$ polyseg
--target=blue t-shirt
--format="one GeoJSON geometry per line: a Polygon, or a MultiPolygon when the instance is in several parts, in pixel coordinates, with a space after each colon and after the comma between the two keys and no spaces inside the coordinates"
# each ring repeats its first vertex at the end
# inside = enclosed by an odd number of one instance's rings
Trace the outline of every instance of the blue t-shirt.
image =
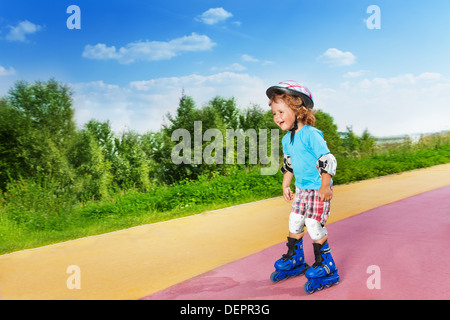
{"type": "Polygon", "coordinates": [[[321,131],[308,125],[305,125],[295,134],[293,142],[291,144],[291,134],[289,131],[282,139],[283,152],[290,157],[295,179],[295,186],[302,189],[313,189],[318,190],[321,186],[321,178],[316,166],[317,160],[323,155],[330,153],[321,131]]]}

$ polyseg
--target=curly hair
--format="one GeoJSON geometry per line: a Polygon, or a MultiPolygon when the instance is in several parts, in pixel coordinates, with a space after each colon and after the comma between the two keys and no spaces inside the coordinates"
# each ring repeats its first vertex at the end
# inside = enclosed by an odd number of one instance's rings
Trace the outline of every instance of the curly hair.
{"type": "Polygon", "coordinates": [[[300,97],[294,96],[284,93],[275,93],[270,97],[269,105],[271,106],[273,102],[277,102],[280,100],[284,102],[295,114],[298,120],[299,120],[304,124],[311,125],[309,126],[314,126],[316,118],[315,117],[315,112],[311,109],[307,108],[303,105],[303,101],[300,97]]]}

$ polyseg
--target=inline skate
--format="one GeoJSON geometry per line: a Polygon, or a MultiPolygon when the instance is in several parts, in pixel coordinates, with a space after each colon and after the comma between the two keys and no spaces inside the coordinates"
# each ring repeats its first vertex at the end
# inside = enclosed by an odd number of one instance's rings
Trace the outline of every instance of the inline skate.
{"type": "Polygon", "coordinates": [[[293,238],[288,237],[286,244],[288,248],[288,252],[275,262],[274,266],[276,270],[271,274],[270,278],[273,282],[277,282],[288,278],[304,274],[309,267],[305,262],[303,247],[303,239],[298,240],[293,238]]]}
{"type": "Polygon", "coordinates": [[[328,242],[327,241],[322,245],[317,243],[313,243],[315,258],[315,264],[306,271],[305,275],[308,280],[305,284],[304,288],[307,293],[311,294],[315,292],[339,283],[340,279],[339,275],[338,275],[336,266],[332,257],[328,242]]]}

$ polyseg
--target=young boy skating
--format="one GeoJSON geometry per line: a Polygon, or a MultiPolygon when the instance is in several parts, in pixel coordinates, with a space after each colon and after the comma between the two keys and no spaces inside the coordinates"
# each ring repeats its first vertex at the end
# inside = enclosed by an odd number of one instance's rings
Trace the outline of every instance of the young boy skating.
{"type": "Polygon", "coordinates": [[[330,252],[328,241],[328,235],[325,225],[330,213],[330,203],[333,196],[332,189],[332,178],[335,174],[337,165],[335,157],[330,153],[321,131],[313,127],[315,120],[313,109],[314,104],[311,93],[308,89],[294,81],[284,81],[267,89],[266,93],[270,101],[274,121],[283,131],[289,131],[282,139],[284,162],[282,168],[283,176],[283,195],[286,201],[293,201],[289,221],[289,235],[287,239],[288,252],[275,262],[276,271],[270,277],[275,282],[293,276],[304,274],[308,280],[305,286],[305,291],[311,293],[339,282],[339,277],[336,266],[330,252]],[[313,241],[315,260],[314,264],[310,267],[305,263],[303,248],[304,225],[313,241]],[[295,194],[293,194],[289,184],[295,176],[295,194]]]}

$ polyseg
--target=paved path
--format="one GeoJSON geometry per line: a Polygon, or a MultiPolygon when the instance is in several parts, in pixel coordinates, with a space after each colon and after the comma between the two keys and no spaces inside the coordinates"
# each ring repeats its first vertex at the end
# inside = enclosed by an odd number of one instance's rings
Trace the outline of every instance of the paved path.
{"type": "MultiPolygon", "coordinates": [[[[260,281],[267,281],[275,258],[283,251],[290,205],[280,197],[258,202],[215,211],[162,223],[142,226],[98,236],[90,237],[0,256],[0,298],[7,299],[130,299],[151,298],[151,294],[162,294],[175,285],[186,285],[185,281],[210,272],[218,272],[248,259],[263,259],[252,272],[264,274],[260,281]],[[79,266],[81,289],[69,289],[66,284],[69,277],[67,270],[72,265],[79,266]]],[[[425,244],[449,243],[448,212],[443,219],[431,215],[436,211],[434,202],[415,215],[424,218],[421,224],[408,225],[412,220],[405,215],[392,221],[370,211],[384,205],[440,188],[439,194],[442,199],[448,199],[450,179],[450,164],[433,167],[341,186],[335,186],[331,216],[329,220],[330,242],[343,279],[342,283],[328,291],[338,293],[338,288],[350,285],[365,287],[365,281],[370,275],[364,270],[356,268],[350,261],[369,252],[375,252],[369,247],[381,244],[384,250],[376,251],[378,259],[364,262],[363,269],[372,264],[380,266],[382,290],[376,291],[364,291],[367,296],[358,297],[390,298],[389,275],[395,270],[399,279],[403,268],[408,268],[397,258],[398,268],[394,268],[385,259],[395,257],[414,256],[416,252],[428,253],[429,249],[425,244]],[[413,230],[419,240],[399,247],[394,245],[398,239],[392,231],[392,226],[400,234],[413,230]],[[377,228],[370,237],[363,231],[355,231],[352,225],[365,216],[374,216],[367,226],[377,228]],[[447,234],[430,222],[436,219],[442,222],[447,234]],[[355,247],[348,248],[349,240],[355,237],[355,247]],[[433,227],[431,233],[425,226],[433,227]],[[379,296],[383,291],[388,296],[379,296]],[[359,272],[359,276],[354,278],[355,272],[359,272]],[[351,249],[352,254],[344,254],[351,249]]],[[[420,263],[416,269],[419,283],[424,270],[431,268],[443,272],[447,269],[448,255],[445,250],[440,249],[442,259],[430,261],[417,255],[415,262],[420,263]]],[[[279,296],[264,295],[259,288],[257,294],[238,295],[232,298],[261,298],[284,299],[295,291],[285,288],[279,296]]],[[[287,286],[298,287],[302,279],[298,278],[268,287],[277,290],[287,286]]],[[[215,280],[210,285],[220,287],[222,283],[215,280]]],[[[444,211],[449,209],[448,202],[443,201],[444,211]]],[[[307,298],[320,298],[318,294],[307,298]]],[[[234,279],[239,285],[243,281],[234,279]]],[[[320,294],[329,295],[323,290],[320,294]]],[[[245,284],[250,288],[252,282],[245,284]]],[[[419,195],[419,203],[423,200],[419,195]]]]}
{"type": "MultiPolygon", "coordinates": [[[[303,276],[290,279],[273,284],[269,279],[270,273],[274,271],[273,262],[286,251],[285,243],[281,243],[237,261],[228,264],[144,298],[150,300],[160,299],[165,300],[181,299],[186,300],[206,299],[223,300],[252,299],[280,299],[284,300],[305,299],[450,299],[450,271],[447,267],[450,262],[447,246],[450,242],[450,187],[445,187],[370,210],[360,215],[334,223],[328,227],[330,247],[342,281],[334,287],[309,295],[302,289],[307,279],[303,276]]],[[[306,260],[311,265],[314,260],[313,250],[310,239],[306,235],[304,241],[306,260]]]]}

